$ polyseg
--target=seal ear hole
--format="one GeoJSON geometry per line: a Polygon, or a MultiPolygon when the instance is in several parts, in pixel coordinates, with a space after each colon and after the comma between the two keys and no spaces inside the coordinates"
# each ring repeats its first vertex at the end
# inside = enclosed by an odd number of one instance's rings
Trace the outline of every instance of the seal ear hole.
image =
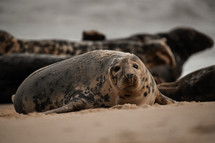
{"type": "Polygon", "coordinates": [[[136,69],[138,69],[138,65],[136,64],[135,64],[132,66],[136,69]]]}
{"type": "Polygon", "coordinates": [[[121,69],[119,68],[121,67],[117,66],[115,68],[114,66],[114,71],[117,72],[121,69]]]}

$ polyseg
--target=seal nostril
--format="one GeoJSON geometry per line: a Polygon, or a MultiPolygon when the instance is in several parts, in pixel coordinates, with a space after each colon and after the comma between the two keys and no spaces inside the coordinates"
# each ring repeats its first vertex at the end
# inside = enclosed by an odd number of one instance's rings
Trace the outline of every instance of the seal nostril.
{"type": "Polygon", "coordinates": [[[127,74],[128,79],[129,78],[133,78],[133,74],[127,74]]]}

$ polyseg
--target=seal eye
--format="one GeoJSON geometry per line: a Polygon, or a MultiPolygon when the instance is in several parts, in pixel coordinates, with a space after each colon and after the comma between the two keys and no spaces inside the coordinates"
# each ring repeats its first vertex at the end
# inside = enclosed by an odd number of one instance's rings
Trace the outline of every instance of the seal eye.
{"type": "Polygon", "coordinates": [[[114,69],[115,72],[119,71],[120,69],[119,65],[118,67],[117,65],[114,69]]]}
{"type": "Polygon", "coordinates": [[[132,66],[136,69],[138,69],[138,65],[136,64],[135,64],[132,66]]]}

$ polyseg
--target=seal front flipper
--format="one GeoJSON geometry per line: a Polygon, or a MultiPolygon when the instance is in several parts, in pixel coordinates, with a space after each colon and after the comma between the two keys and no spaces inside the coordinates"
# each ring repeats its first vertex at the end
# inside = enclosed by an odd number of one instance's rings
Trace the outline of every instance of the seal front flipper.
{"type": "Polygon", "coordinates": [[[65,105],[61,107],[44,112],[45,114],[56,113],[63,113],[77,111],[85,109],[93,108],[93,104],[95,95],[92,92],[88,91],[82,92],[78,91],[78,93],[76,90],[75,94],[71,95],[73,96],[71,97],[69,102],[65,105]],[[87,95],[86,92],[89,92],[87,95]]]}
{"type": "Polygon", "coordinates": [[[155,103],[157,103],[163,105],[171,104],[176,103],[176,101],[169,98],[165,96],[159,92],[156,96],[155,103]]]}
{"type": "Polygon", "coordinates": [[[77,111],[88,108],[86,107],[86,103],[83,102],[85,101],[80,100],[75,102],[73,101],[74,102],[69,102],[69,103],[61,107],[55,109],[49,110],[45,112],[43,112],[44,114],[59,113],[65,113],[75,111],[77,111]]]}

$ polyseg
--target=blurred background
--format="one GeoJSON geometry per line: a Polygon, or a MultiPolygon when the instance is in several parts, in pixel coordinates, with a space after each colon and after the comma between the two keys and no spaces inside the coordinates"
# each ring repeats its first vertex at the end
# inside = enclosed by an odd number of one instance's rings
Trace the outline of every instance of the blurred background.
{"type": "MultiPolygon", "coordinates": [[[[81,40],[82,30],[97,30],[103,32],[109,38],[127,37],[133,34],[142,33],[149,33],[153,34],[159,32],[166,32],[173,28],[180,26],[186,26],[195,28],[200,31],[209,35],[215,40],[215,0],[144,0],[0,0],[0,29],[7,31],[18,38],[29,39],[51,39],[81,40]]],[[[200,68],[215,64],[215,48],[211,49],[192,56],[185,65],[183,75],[184,75],[200,68]]]]}

